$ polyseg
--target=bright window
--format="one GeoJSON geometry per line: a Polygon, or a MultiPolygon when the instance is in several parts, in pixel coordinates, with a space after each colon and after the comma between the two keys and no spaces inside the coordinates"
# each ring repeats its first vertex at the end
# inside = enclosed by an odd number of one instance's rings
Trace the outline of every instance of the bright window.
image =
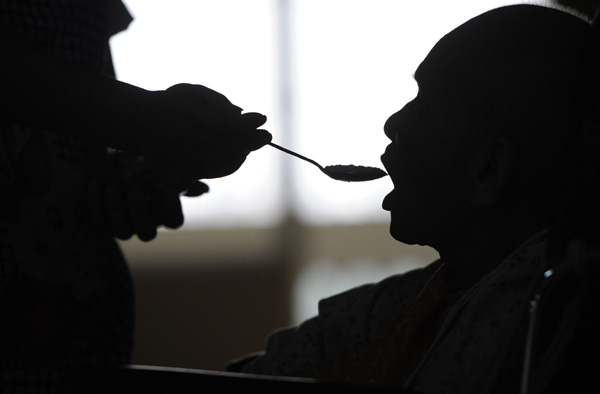
{"type": "MultiPolygon", "coordinates": [[[[258,111],[270,117],[265,127],[272,133],[276,141],[324,164],[354,164],[380,166],[379,158],[387,143],[382,131],[385,120],[413,97],[416,91],[411,75],[432,46],[441,36],[463,21],[488,9],[512,2],[495,0],[450,1],[344,0],[125,0],[135,19],[127,31],[115,37],[111,43],[118,77],[122,80],[149,89],[163,89],[180,82],[201,84],[223,93],[234,103],[249,111],[258,111]]],[[[207,181],[212,190],[207,196],[185,200],[186,228],[241,227],[260,227],[276,225],[287,211],[309,225],[337,224],[387,221],[387,216],[380,207],[383,197],[392,188],[388,178],[371,182],[352,184],[331,180],[311,165],[267,147],[251,154],[242,169],[228,177],[207,181]]]]}

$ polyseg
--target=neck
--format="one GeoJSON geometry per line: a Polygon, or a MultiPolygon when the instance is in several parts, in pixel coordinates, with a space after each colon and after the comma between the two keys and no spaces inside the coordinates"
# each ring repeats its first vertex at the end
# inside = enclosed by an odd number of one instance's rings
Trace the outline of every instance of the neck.
{"type": "Polygon", "coordinates": [[[446,267],[449,278],[459,290],[465,290],[473,286],[485,275],[491,271],[503,261],[518,247],[541,229],[526,231],[513,228],[507,228],[503,231],[501,226],[486,230],[473,231],[470,236],[466,236],[449,244],[435,247],[446,267]]]}
{"type": "Polygon", "coordinates": [[[497,266],[509,255],[512,250],[507,250],[503,253],[493,253],[490,251],[476,251],[472,244],[467,252],[459,253],[452,251],[439,251],[441,258],[445,265],[447,272],[449,278],[458,289],[463,290],[469,289],[473,286],[485,275],[491,271],[497,266]]]}

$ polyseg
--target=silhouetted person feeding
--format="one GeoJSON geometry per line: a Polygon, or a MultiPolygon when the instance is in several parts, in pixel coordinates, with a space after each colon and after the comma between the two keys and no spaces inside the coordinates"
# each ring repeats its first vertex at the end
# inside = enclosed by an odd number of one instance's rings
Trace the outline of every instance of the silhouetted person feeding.
{"type": "Polygon", "coordinates": [[[203,86],[180,84],[163,91],[149,91],[114,80],[108,41],[112,35],[126,28],[131,18],[119,0],[2,0],[0,8],[0,224],[0,392],[54,392],[64,377],[80,368],[129,364],[133,345],[133,290],[129,270],[114,237],[128,238],[135,234],[144,241],[155,238],[157,226],[178,227],[183,221],[179,193],[197,196],[209,190],[198,179],[226,176],[239,169],[249,153],[270,142],[270,133],[256,129],[267,120],[262,114],[244,114],[224,96],[203,86]],[[107,155],[108,147],[122,151],[107,155]]]}
{"type": "Polygon", "coordinates": [[[589,159],[597,150],[598,121],[597,104],[598,41],[590,24],[570,14],[553,9],[523,5],[497,9],[470,20],[441,39],[414,73],[419,87],[418,96],[386,121],[385,132],[391,141],[381,159],[395,186],[382,203],[391,215],[390,235],[402,243],[428,245],[438,250],[441,259],[424,268],[387,279],[375,285],[366,285],[321,301],[318,316],[294,328],[284,329],[270,335],[265,353],[233,362],[230,369],[249,373],[313,377],[328,380],[407,387],[421,393],[460,393],[517,392],[521,383],[528,318],[527,313],[536,282],[549,263],[548,230],[555,226],[573,191],[581,189],[593,172],[589,159]]]}

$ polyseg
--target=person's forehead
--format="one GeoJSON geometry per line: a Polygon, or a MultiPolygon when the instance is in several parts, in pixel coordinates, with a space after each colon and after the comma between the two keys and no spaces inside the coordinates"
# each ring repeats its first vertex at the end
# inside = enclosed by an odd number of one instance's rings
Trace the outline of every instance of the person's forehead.
{"type": "Polygon", "coordinates": [[[437,93],[447,92],[466,87],[470,80],[474,80],[476,73],[484,72],[483,68],[475,66],[469,57],[463,56],[448,56],[433,50],[418,66],[413,75],[414,80],[416,81],[420,91],[429,91],[433,90],[437,93]]]}

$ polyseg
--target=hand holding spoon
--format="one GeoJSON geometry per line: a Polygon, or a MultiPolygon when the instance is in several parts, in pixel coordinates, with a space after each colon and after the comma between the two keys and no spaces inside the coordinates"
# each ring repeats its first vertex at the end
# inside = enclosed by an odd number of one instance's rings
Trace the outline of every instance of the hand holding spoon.
{"type": "Polygon", "coordinates": [[[315,161],[271,142],[270,141],[269,145],[284,152],[313,164],[317,167],[324,173],[333,179],[350,182],[366,181],[378,179],[388,174],[384,171],[376,167],[372,167],[349,165],[335,165],[323,167],[315,161]]]}

